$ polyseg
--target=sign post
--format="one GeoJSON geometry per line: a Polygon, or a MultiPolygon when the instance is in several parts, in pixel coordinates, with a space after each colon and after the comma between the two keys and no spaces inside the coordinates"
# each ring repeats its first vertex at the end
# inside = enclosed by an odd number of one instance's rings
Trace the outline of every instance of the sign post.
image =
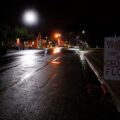
{"type": "Polygon", "coordinates": [[[105,45],[104,50],[104,79],[107,80],[120,80],[120,37],[108,37],[110,38],[105,38],[104,41],[105,44],[103,45],[105,45]]]}

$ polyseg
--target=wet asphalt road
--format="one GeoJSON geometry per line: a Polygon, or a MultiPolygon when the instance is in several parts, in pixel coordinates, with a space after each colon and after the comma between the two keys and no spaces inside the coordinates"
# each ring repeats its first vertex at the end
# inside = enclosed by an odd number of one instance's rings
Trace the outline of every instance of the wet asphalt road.
{"type": "Polygon", "coordinates": [[[18,52],[13,52],[1,57],[0,58],[0,120],[81,120],[93,120],[91,119],[101,120],[101,119],[113,117],[114,118],[119,116],[115,108],[104,100],[102,100],[98,103],[95,101],[96,97],[89,96],[86,89],[86,85],[89,79],[93,79],[92,73],[85,73],[90,70],[82,55],[78,51],[74,50],[64,50],[59,54],[48,54],[41,50],[26,50],[18,52]],[[87,69],[87,71],[84,70],[87,69]]]}

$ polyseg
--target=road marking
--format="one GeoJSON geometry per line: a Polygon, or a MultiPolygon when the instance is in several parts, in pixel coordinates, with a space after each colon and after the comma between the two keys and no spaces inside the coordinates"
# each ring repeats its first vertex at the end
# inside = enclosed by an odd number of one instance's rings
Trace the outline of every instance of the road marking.
{"type": "Polygon", "coordinates": [[[57,60],[62,56],[60,56],[55,59],[50,62],[52,63],[57,64],[61,64],[60,63],[59,61],[55,61],[57,60]]]}
{"type": "Polygon", "coordinates": [[[58,57],[51,61],[55,61],[58,60],[61,56],[58,57]]]}
{"type": "Polygon", "coordinates": [[[43,88],[44,87],[57,76],[57,73],[54,73],[47,81],[42,87],[43,88]]]}
{"type": "MultiPolygon", "coordinates": [[[[16,85],[20,83],[21,82],[22,82],[27,79],[31,77],[32,75],[40,70],[48,65],[49,65],[50,62],[48,62],[48,63],[37,69],[28,74],[25,75],[21,80],[17,81],[10,85],[8,85],[8,86],[1,89],[0,90],[0,94],[1,94],[6,91],[10,88],[11,88],[16,85]]],[[[47,84],[49,84],[47,83],[56,77],[57,73],[56,73],[52,75],[49,79],[45,85],[43,85],[43,87],[47,84]]],[[[62,56],[60,56],[51,61],[52,63],[52,61],[55,62],[56,62],[56,64],[58,64],[61,62],[58,63],[56,61],[57,60],[62,56]]],[[[14,67],[16,67],[15,65],[14,67]]]]}
{"type": "Polygon", "coordinates": [[[0,94],[1,94],[6,91],[10,88],[17,84],[19,81],[17,81],[7,87],[3,88],[0,90],[0,94]]]}
{"type": "Polygon", "coordinates": [[[0,72],[3,72],[12,68],[14,68],[20,65],[20,64],[12,66],[5,68],[1,69],[0,72]]]}

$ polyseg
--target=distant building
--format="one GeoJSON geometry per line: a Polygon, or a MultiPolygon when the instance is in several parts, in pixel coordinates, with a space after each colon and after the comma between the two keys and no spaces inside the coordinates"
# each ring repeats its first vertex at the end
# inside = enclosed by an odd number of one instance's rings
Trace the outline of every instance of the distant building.
{"type": "Polygon", "coordinates": [[[38,48],[43,48],[47,47],[47,40],[42,39],[41,35],[39,34],[41,33],[39,33],[35,40],[31,41],[29,41],[25,42],[25,47],[38,48]]]}

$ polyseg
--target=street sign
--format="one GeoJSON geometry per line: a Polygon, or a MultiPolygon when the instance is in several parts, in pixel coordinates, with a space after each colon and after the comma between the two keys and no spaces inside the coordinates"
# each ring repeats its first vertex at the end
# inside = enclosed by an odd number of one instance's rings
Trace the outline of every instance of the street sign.
{"type": "Polygon", "coordinates": [[[108,37],[110,38],[105,38],[104,41],[104,46],[105,44],[104,49],[104,79],[107,80],[120,80],[120,37],[108,37]]]}

